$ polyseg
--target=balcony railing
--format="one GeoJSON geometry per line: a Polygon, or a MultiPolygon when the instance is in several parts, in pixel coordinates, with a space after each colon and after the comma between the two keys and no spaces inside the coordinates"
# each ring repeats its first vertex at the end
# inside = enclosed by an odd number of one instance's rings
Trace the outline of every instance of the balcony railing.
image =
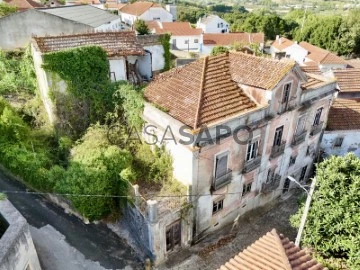
{"type": "Polygon", "coordinates": [[[261,160],[261,156],[259,156],[255,157],[255,158],[251,160],[246,162],[243,169],[243,173],[246,173],[251,171],[255,169],[260,166],[261,160]]]}
{"type": "Polygon", "coordinates": [[[280,145],[276,145],[272,147],[271,152],[271,153],[270,157],[273,158],[277,157],[284,153],[285,145],[286,145],[286,141],[282,141],[280,145]]]}
{"type": "Polygon", "coordinates": [[[319,133],[320,132],[321,132],[323,126],[323,122],[318,123],[320,124],[314,125],[312,126],[311,129],[310,135],[313,136],[319,133]]]}
{"type": "Polygon", "coordinates": [[[281,176],[279,174],[275,174],[271,179],[269,182],[265,183],[262,184],[262,192],[265,193],[269,193],[277,189],[279,189],[278,188],[280,184],[281,176]]]}
{"type": "Polygon", "coordinates": [[[295,146],[300,144],[305,141],[306,136],[307,132],[306,130],[301,133],[302,134],[297,135],[295,134],[293,138],[292,145],[295,146]]]}
{"type": "Polygon", "coordinates": [[[213,190],[217,190],[231,182],[232,178],[232,170],[228,169],[226,173],[224,175],[220,176],[214,177],[213,182],[213,190]]]}

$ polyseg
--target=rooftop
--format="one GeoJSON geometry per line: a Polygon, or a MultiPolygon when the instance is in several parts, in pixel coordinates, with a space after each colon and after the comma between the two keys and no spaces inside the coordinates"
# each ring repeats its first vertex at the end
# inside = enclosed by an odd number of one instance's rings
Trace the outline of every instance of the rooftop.
{"type": "Polygon", "coordinates": [[[38,9],[39,11],[51,14],[60,17],[77,22],[96,28],[104,24],[107,24],[115,20],[119,20],[119,16],[113,14],[109,12],[93,6],[87,5],[72,5],[70,6],[64,6],[52,8],[44,8],[38,9]]]}
{"type": "Polygon", "coordinates": [[[215,45],[228,46],[232,45],[236,43],[247,44],[258,43],[264,43],[264,33],[248,33],[242,32],[244,33],[231,33],[209,34],[205,34],[203,35],[203,39],[204,45],[215,45]]]}
{"type": "Polygon", "coordinates": [[[203,17],[199,19],[199,22],[202,24],[206,24],[210,22],[215,19],[222,19],[217,15],[216,15],[210,14],[212,15],[208,15],[203,17]]]}
{"type": "Polygon", "coordinates": [[[272,43],[271,46],[274,47],[280,51],[281,51],[286,48],[294,44],[294,42],[284,37],[280,37],[272,43]]]}
{"type": "Polygon", "coordinates": [[[318,64],[314,63],[316,62],[311,61],[310,62],[306,62],[301,66],[300,67],[304,72],[309,73],[321,75],[322,73],[319,68],[318,64]]]}
{"type": "Polygon", "coordinates": [[[321,270],[326,269],[303,250],[298,247],[292,242],[281,234],[278,234],[275,229],[273,229],[250,246],[220,267],[219,270],[232,270],[269,269],[278,270],[321,270]]]}
{"type": "Polygon", "coordinates": [[[135,32],[131,31],[123,31],[119,32],[103,32],[68,35],[56,36],[36,37],[34,38],[40,51],[43,53],[53,52],[71,48],[94,45],[102,47],[106,51],[109,57],[110,56],[142,55],[144,52],[143,48],[138,42],[136,38],[135,32]]]}
{"type": "Polygon", "coordinates": [[[160,4],[152,2],[140,1],[139,1],[120,7],[120,12],[133,15],[139,16],[151,8],[156,7],[160,8],[162,7],[160,4]]]}
{"type": "Polygon", "coordinates": [[[360,68],[360,58],[356,58],[358,59],[353,59],[347,60],[347,62],[350,68],[360,68]]]}
{"type": "Polygon", "coordinates": [[[338,56],[337,55],[326,50],[318,47],[306,42],[300,42],[300,46],[307,50],[309,53],[306,57],[319,64],[323,64],[321,65],[328,64],[342,64],[340,65],[347,64],[347,63],[344,59],[338,56]]]}
{"type": "Polygon", "coordinates": [[[334,76],[337,80],[340,91],[341,92],[360,92],[360,68],[348,68],[350,69],[338,70],[334,70],[333,72],[334,76]]]}
{"type": "Polygon", "coordinates": [[[4,2],[10,6],[15,7],[16,7],[18,11],[21,11],[34,8],[43,7],[43,5],[42,4],[32,0],[4,0],[4,2]]]}
{"type": "Polygon", "coordinates": [[[348,99],[336,98],[330,109],[326,130],[360,130],[360,98],[348,99]]]}
{"type": "Polygon", "coordinates": [[[162,74],[145,89],[145,96],[147,100],[166,109],[169,115],[194,129],[198,128],[202,125],[209,125],[232,116],[243,114],[258,107],[256,103],[249,98],[231,77],[230,57],[227,53],[222,55],[203,58],[195,62],[189,64],[181,68],[177,68],[162,74]]]}
{"type": "Polygon", "coordinates": [[[316,74],[306,73],[307,77],[307,82],[303,83],[301,86],[302,90],[312,90],[317,89],[326,85],[330,83],[328,82],[333,82],[334,80],[335,79],[331,79],[318,74],[316,74]]]}
{"type": "Polygon", "coordinates": [[[188,22],[165,22],[155,21],[151,21],[146,23],[148,24],[150,30],[157,34],[171,33],[174,36],[197,36],[201,35],[202,31],[201,29],[196,29],[192,28],[190,23],[188,22]]]}

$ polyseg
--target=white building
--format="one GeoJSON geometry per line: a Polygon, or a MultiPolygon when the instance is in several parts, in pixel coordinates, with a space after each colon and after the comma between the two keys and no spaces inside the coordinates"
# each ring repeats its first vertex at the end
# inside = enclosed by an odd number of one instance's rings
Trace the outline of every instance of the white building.
{"type": "Polygon", "coordinates": [[[301,64],[306,61],[305,60],[306,56],[308,55],[308,51],[302,47],[296,42],[294,42],[284,37],[281,37],[277,36],[275,41],[271,44],[270,49],[270,54],[271,54],[273,58],[279,58],[278,55],[282,53],[286,57],[294,60],[298,63],[301,64]]]}
{"type": "Polygon", "coordinates": [[[197,23],[196,29],[197,28],[202,29],[203,33],[228,33],[229,31],[229,23],[219,17],[220,16],[214,15],[209,15],[202,18],[201,17],[197,23]]]}
{"type": "Polygon", "coordinates": [[[173,6],[167,5],[165,9],[159,4],[152,2],[139,1],[133,3],[122,6],[119,10],[119,14],[122,22],[126,23],[128,25],[132,26],[136,20],[140,19],[146,21],[174,22],[174,15],[170,12],[176,12],[173,6]]]}
{"type": "Polygon", "coordinates": [[[203,38],[201,29],[196,29],[192,28],[189,22],[167,22],[153,21],[147,23],[151,32],[155,34],[162,34],[167,33],[171,34],[170,44],[172,49],[176,50],[199,51],[203,43],[203,38]]]}
{"type": "Polygon", "coordinates": [[[329,115],[328,123],[322,139],[321,146],[325,156],[336,155],[342,156],[349,152],[353,152],[356,156],[360,157],[360,98],[347,99],[337,98],[332,105],[329,115]]]}

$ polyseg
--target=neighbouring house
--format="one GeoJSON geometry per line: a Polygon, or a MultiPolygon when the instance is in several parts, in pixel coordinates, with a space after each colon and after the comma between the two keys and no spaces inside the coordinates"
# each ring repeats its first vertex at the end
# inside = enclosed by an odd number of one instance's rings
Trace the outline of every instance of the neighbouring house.
{"type": "Polygon", "coordinates": [[[4,200],[0,200],[0,270],[8,270],[12,269],[27,270],[41,270],[41,268],[38,257],[31,235],[28,223],[25,219],[9,201],[6,199],[4,200]]]}
{"type": "Polygon", "coordinates": [[[135,83],[139,83],[145,80],[149,80],[153,77],[153,72],[157,72],[163,68],[164,64],[163,54],[164,50],[160,48],[161,44],[159,40],[159,36],[153,36],[147,40],[143,39],[139,42],[134,31],[123,31],[121,32],[102,32],[71,35],[35,37],[32,43],[32,51],[35,68],[41,95],[51,123],[54,123],[55,119],[52,102],[49,98],[49,89],[59,88],[60,92],[66,90],[66,82],[60,82],[52,81],[53,76],[44,71],[42,67],[43,62],[42,55],[47,53],[79,47],[83,46],[94,45],[102,47],[106,52],[108,56],[110,69],[109,76],[112,81],[117,81],[126,80],[135,83]],[[147,49],[145,50],[142,44],[146,45],[147,49]]]}
{"type": "Polygon", "coordinates": [[[43,36],[50,35],[52,36],[66,34],[76,34],[89,32],[118,30],[121,29],[121,23],[119,17],[104,10],[94,7],[86,5],[78,6],[66,6],[54,8],[34,9],[30,9],[23,12],[18,12],[5,17],[0,18],[0,48],[10,50],[27,46],[33,36],[43,36]]]}
{"type": "Polygon", "coordinates": [[[32,9],[42,7],[44,6],[40,3],[32,0],[4,0],[3,2],[12,7],[16,7],[18,11],[23,11],[28,9],[32,9]]]}
{"type": "Polygon", "coordinates": [[[308,51],[308,55],[305,57],[305,61],[303,63],[304,66],[307,66],[308,64],[312,65],[313,64],[317,64],[321,72],[325,72],[329,70],[342,69],[346,69],[348,65],[347,61],[333,53],[326,50],[313,45],[307,42],[300,42],[299,45],[303,48],[308,51]]]}
{"type": "Polygon", "coordinates": [[[168,22],[152,21],[147,23],[151,32],[155,34],[162,34],[167,33],[171,34],[170,44],[172,49],[175,50],[200,51],[203,41],[201,29],[196,29],[192,28],[190,22],[168,22]]]}
{"type": "Polygon", "coordinates": [[[328,122],[322,138],[321,147],[325,157],[332,155],[344,155],[349,152],[352,152],[360,158],[360,98],[336,98],[333,103],[330,110],[328,122]]]}
{"type": "Polygon", "coordinates": [[[337,70],[330,70],[323,75],[334,78],[337,80],[337,87],[339,91],[337,95],[338,98],[360,98],[360,68],[347,68],[349,69],[337,70]]]}
{"type": "Polygon", "coordinates": [[[122,22],[126,23],[128,25],[132,26],[136,20],[152,21],[169,22],[173,22],[175,18],[171,12],[176,12],[176,8],[167,4],[165,10],[160,4],[152,2],[140,1],[136,2],[132,3],[122,6],[119,10],[119,14],[122,22]]]}
{"type": "Polygon", "coordinates": [[[319,148],[320,138],[324,128],[336,86],[335,80],[317,75],[305,74],[296,62],[288,59],[278,60],[254,56],[238,52],[230,52],[217,56],[207,56],[189,64],[161,74],[145,88],[144,95],[146,101],[143,114],[145,125],[144,139],[150,142],[164,145],[173,158],[174,178],[187,187],[190,209],[190,216],[187,223],[173,211],[174,215],[156,224],[156,236],[152,235],[149,241],[155,246],[156,262],[163,260],[174,250],[186,246],[189,241],[195,242],[213,231],[233,222],[239,216],[254,208],[264,205],[280,196],[286,196],[294,184],[286,177],[290,175],[304,183],[312,171],[314,162],[319,148]]]}
{"type": "Polygon", "coordinates": [[[216,15],[208,15],[201,18],[199,19],[197,23],[196,28],[202,29],[203,33],[228,33],[229,31],[229,23],[224,20],[218,16],[216,15]]]}
{"type": "Polygon", "coordinates": [[[220,266],[218,270],[232,270],[255,269],[279,269],[294,270],[298,269],[305,270],[325,270],[325,268],[308,254],[306,250],[301,249],[286,237],[274,229],[270,232],[269,232],[260,238],[251,245],[224,264],[225,265],[220,266]]]}
{"type": "Polygon", "coordinates": [[[358,59],[351,59],[347,60],[348,66],[348,68],[360,68],[360,58],[356,58],[358,59]]]}
{"type": "Polygon", "coordinates": [[[271,54],[273,58],[279,59],[283,57],[289,58],[294,60],[298,63],[301,64],[305,61],[305,57],[308,55],[308,51],[302,47],[296,42],[290,40],[284,37],[282,37],[276,36],[276,40],[271,44],[269,53],[271,54]]]}
{"type": "Polygon", "coordinates": [[[248,33],[242,32],[244,33],[231,33],[219,34],[213,33],[207,34],[203,34],[203,44],[201,52],[205,54],[210,54],[212,50],[215,46],[223,46],[229,48],[234,45],[238,45],[248,47],[253,44],[256,44],[261,51],[263,49],[265,40],[264,33],[248,33]]]}

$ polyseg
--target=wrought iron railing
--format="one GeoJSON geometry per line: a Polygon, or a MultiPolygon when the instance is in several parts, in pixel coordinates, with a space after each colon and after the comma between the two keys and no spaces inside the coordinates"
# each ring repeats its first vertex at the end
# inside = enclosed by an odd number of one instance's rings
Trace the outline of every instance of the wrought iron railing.
{"type": "Polygon", "coordinates": [[[255,169],[260,166],[261,162],[261,156],[259,156],[255,157],[255,158],[251,160],[246,162],[243,169],[243,173],[246,173],[251,171],[255,169]]]}
{"type": "Polygon", "coordinates": [[[292,140],[292,145],[295,146],[300,144],[305,141],[306,136],[307,132],[305,129],[302,133],[297,135],[298,134],[294,134],[293,141],[292,140]]]}
{"type": "Polygon", "coordinates": [[[277,157],[284,153],[286,142],[287,141],[282,141],[280,145],[276,145],[272,147],[271,152],[271,153],[270,157],[273,158],[277,157]]]}
{"type": "Polygon", "coordinates": [[[217,190],[231,182],[232,178],[232,170],[228,169],[226,173],[225,174],[220,176],[214,177],[213,182],[213,190],[217,190]]]}
{"type": "Polygon", "coordinates": [[[314,125],[311,127],[311,131],[310,135],[313,136],[319,133],[320,132],[321,132],[323,125],[323,121],[322,121],[318,124],[314,125]]]}

